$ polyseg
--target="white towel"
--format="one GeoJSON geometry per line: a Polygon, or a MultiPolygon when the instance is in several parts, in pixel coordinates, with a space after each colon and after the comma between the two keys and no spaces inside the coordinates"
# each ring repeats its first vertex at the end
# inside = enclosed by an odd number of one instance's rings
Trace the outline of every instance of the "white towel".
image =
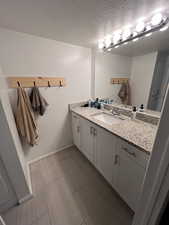
{"type": "Polygon", "coordinates": [[[16,123],[18,131],[20,135],[26,142],[32,146],[34,146],[37,142],[38,135],[37,132],[37,128],[33,112],[32,111],[30,101],[28,96],[25,91],[22,87],[18,87],[17,91],[18,93],[18,98],[17,107],[15,115],[16,123]]]}

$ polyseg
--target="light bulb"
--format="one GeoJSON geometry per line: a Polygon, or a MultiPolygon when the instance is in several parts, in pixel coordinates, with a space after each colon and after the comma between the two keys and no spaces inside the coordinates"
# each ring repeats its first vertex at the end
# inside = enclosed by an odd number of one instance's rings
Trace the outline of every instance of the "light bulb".
{"type": "Polygon", "coordinates": [[[126,31],[125,29],[122,35],[122,39],[124,40],[128,39],[131,35],[131,30],[130,29],[126,29],[126,31]]]}
{"type": "Polygon", "coordinates": [[[99,49],[103,49],[104,47],[104,41],[103,40],[99,40],[98,43],[98,47],[99,49]]]}
{"type": "Polygon", "coordinates": [[[113,48],[108,48],[110,49],[106,50],[110,52],[112,49],[113,48]]]}
{"type": "Polygon", "coordinates": [[[139,33],[144,31],[145,27],[145,26],[144,22],[139,22],[136,26],[136,31],[139,33]]]}
{"type": "Polygon", "coordinates": [[[125,42],[124,45],[126,45],[130,42],[125,42]]]}
{"type": "Polygon", "coordinates": [[[116,44],[120,41],[121,37],[121,35],[118,31],[118,33],[115,33],[113,37],[113,43],[116,44]]]}
{"type": "Polygon", "coordinates": [[[165,27],[164,25],[164,27],[160,29],[160,31],[164,31],[168,29],[169,27],[167,24],[165,27]]]}
{"type": "Polygon", "coordinates": [[[107,37],[105,39],[105,44],[107,48],[110,46],[112,41],[111,40],[111,35],[107,35],[107,37]]]}
{"type": "Polygon", "coordinates": [[[134,31],[133,33],[133,37],[137,36],[138,34],[138,33],[134,31]]]}
{"type": "Polygon", "coordinates": [[[154,15],[151,20],[151,24],[154,26],[156,26],[160,24],[163,20],[163,17],[161,13],[158,13],[154,15]]]}
{"type": "Polygon", "coordinates": [[[146,26],[146,31],[147,31],[151,30],[151,26],[149,25],[146,26]]]}

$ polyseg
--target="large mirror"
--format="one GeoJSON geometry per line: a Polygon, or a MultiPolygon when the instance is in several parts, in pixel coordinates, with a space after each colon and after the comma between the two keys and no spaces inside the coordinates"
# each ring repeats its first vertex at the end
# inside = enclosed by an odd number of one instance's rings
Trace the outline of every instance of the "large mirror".
{"type": "Polygon", "coordinates": [[[169,80],[169,35],[168,30],[164,32],[158,32],[157,34],[153,34],[151,37],[143,38],[136,43],[132,42],[127,45],[123,45],[117,49],[114,49],[110,52],[103,52],[95,51],[95,97],[103,99],[111,99],[113,102],[118,103],[126,104],[139,107],[142,103],[144,105],[145,109],[147,109],[159,112],[161,111],[163,103],[169,80]],[[113,83],[111,82],[113,78],[128,78],[128,89],[129,96],[125,103],[122,98],[124,93],[122,93],[125,85],[120,83],[113,83]]]}

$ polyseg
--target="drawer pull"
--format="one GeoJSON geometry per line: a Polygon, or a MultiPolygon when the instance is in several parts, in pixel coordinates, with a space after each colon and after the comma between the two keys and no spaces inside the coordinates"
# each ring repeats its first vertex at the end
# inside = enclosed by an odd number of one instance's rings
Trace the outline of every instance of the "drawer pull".
{"type": "Polygon", "coordinates": [[[136,157],[136,156],[135,152],[130,152],[126,147],[122,147],[123,150],[126,151],[126,152],[134,157],[136,157]]]}

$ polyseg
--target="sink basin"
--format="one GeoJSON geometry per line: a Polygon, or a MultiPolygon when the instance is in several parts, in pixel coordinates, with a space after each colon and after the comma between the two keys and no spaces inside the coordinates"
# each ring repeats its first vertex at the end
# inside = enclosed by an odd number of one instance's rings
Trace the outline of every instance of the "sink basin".
{"type": "Polygon", "coordinates": [[[109,125],[120,123],[119,122],[123,119],[121,118],[120,117],[105,113],[101,113],[99,114],[93,115],[93,118],[100,121],[105,123],[109,125]]]}

